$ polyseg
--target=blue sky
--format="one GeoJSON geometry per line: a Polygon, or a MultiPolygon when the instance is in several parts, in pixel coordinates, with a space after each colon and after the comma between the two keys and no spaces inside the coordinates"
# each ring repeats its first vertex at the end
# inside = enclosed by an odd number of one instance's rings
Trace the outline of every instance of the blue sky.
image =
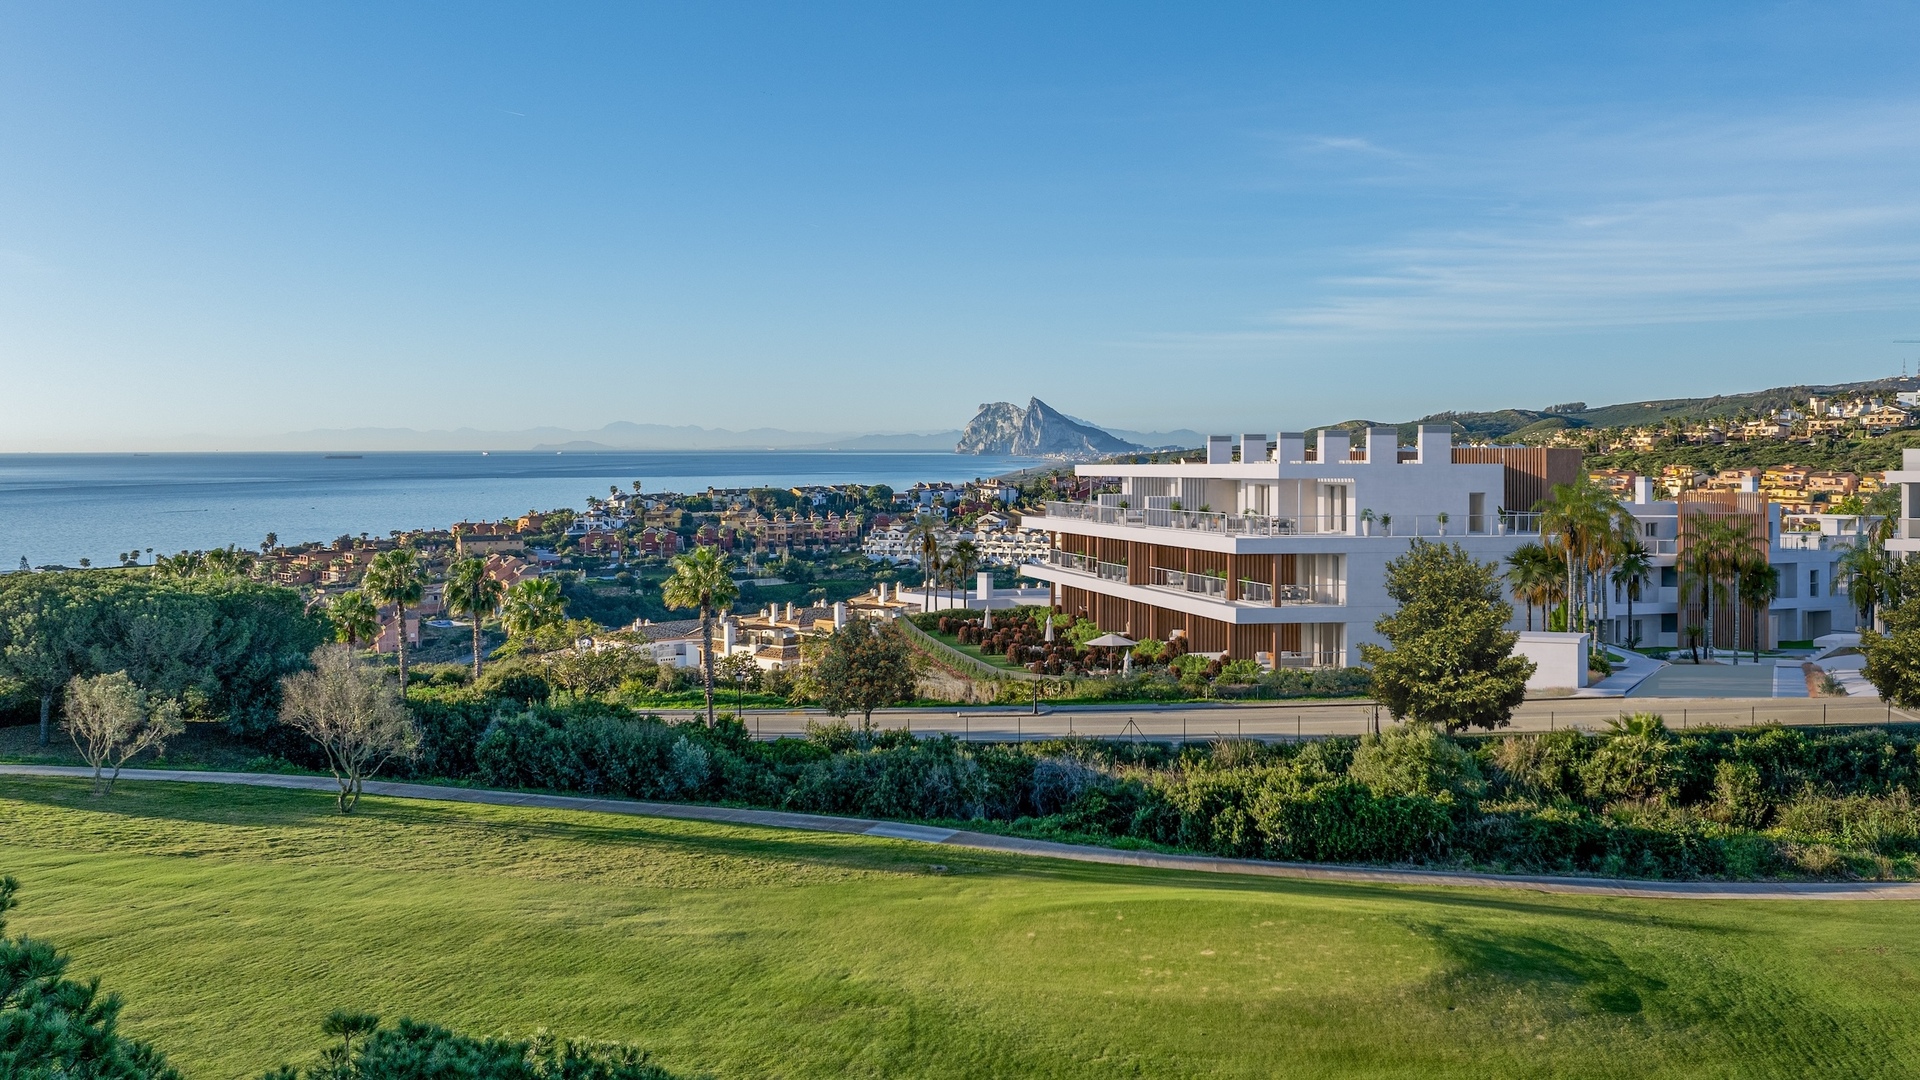
{"type": "Polygon", "coordinates": [[[186,444],[321,427],[595,427],[614,420],[827,430],[934,430],[961,425],[981,400],[1040,398],[1114,426],[1273,430],[1350,417],[1402,419],[1442,409],[1628,400],[1890,375],[1919,356],[1920,287],[1920,7],[1893,4],[1399,5],[246,5],[33,3],[0,10],[0,450],[186,444]]]}

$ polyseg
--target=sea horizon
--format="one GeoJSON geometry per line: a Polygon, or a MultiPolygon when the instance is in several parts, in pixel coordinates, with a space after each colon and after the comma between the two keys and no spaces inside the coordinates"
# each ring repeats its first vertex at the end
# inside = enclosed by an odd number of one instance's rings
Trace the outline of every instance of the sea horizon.
{"type": "Polygon", "coordinates": [[[585,497],[640,481],[645,492],[857,483],[902,488],[916,482],[958,482],[1044,464],[1038,459],[916,451],[777,450],[381,451],[0,452],[0,572],[47,565],[115,565],[119,553],[137,547],[148,562],[153,555],[234,545],[255,549],[270,531],[284,544],[448,526],[460,520],[497,519],[534,510],[584,506],[585,497]]]}

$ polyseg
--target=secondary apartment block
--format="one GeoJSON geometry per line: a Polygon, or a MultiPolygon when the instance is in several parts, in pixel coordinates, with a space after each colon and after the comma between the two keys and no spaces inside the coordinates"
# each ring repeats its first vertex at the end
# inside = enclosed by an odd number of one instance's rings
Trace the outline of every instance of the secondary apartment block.
{"type": "MultiPolygon", "coordinates": [[[[1572,448],[1454,447],[1449,427],[1420,427],[1414,447],[1400,447],[1395,428],[1371,428],[1356,445],[1345,432],[1323,431],[1312,445],[1300,434],[1210,438],[1205,462],[1178,464],[1101,464],[1076,467],[1081,477],[1118,477],[1121,490],[1080,502],[1053,502],[1021,523],[1052,538],[1046,560],[1021,572],[1048,582],[1055,607],[1136,639],[1186,636],[1192,650],[1297,667],[1347,666],[1359,662],[1359,644],[1378,641],[1372,625],[1396,606],[1385,592],[1385,563],[1405,552],[1414,537],[1458,544],[1477,560],[1502,562],[1520,545],[1541,540],[1534,504],[1581,474],[1581,452],[1572,448]]],[[[1762,647],[1853,627],[1852,605],[1836,588],[1835,563],[1859,530],[1858,518],[1821,518],[1821,532],[1782,532],[1779,509],[1757,493],[1689,493],[1656,502],[1651,481],[1642,480],[1622,503],[1638,521],[1655,563],[1628,625],[1624,595],[1603,614],[1603,638],[1675,647],[1701,613],[1682,607],[1678,585],[1681,513],[1744,514],[1782,577],[1781,593],[1765,622],[1762,647]]],[[[1731,648],[1732,618],[1716,617],[1718,645],[1731,648]]],[[[1920,502],[1915,502],[1915,534],[1920,539],[1920,502]]],[[[1524,629],[1525,614],[1517,610],[1513,629],[1524,629]]]]}
{"type": "Polygon", "coordinates": [[[1401,448],[1395,428],[1369,428],[1356,445],[1345,431],[1322,431],[1312,445],[1301,434],[1210,438],[1205,462],[1180,464],[1102,464],[1076,467],[1083,477],[1119,477],[1121,490],[1083,502],[1051,502],[1043,515],[1025,515],[1022,526],[1047,532],[1053,541],[1046,561],[1021,572],[1049,583],[1055,607],[1136,639],[1186,636],[1192,650],[1297,667],[1335,667],[1358,663],[1360,643],[1377,640],[1372,624],[1395,606],[1384,590],[1385,565],[1418,537],[1456,543],[1481,561],[1502,560],[1519,545],[1538,538],[1538,517],[1528,511],[1556,484],[1575,481],[1582,470],[1577,448],[1454,447],[1449,426],[1422,427],[1412,448],[1401,448]]]}
{"type": "MultiPolygon", "coordinates": [[[[1686,646],[1685,627],[1705,625],[1702,604],[1682,592],[1681,570],[1688,538],[1684,523],[1693,514],[1740,519],[1778,576],[1777,593],[1761,623],[1759,645],[1765,649],[1784,641],[1802,641],[1856,628],[1856,614],[1838,563],[1845,552],[1861,539],[1864,519],[1856,515],[1798,514],[1785,518],[1783,505],[1752,489],[1733,491],[1685,491],[1672,498],[1659,498],[1651,478],[1638,478],[1622,507],[1634,516],[1653,565],[1629,611],[1625,583],[1607,582],[1604,639],[1647,646],[1686,646]]],[[[1753,647],[1752,615],[1742,610],[1737,621],[1731,603],[1716,603],[1714,621],[1716,649],[1733,649],[1735,628],[1739,627],[1739,648],[1753,647]]]]}
{"type": "Polygon", "coordinates": [[[1920,450],[1904,449],[1901,469],[1884,473],[1885,484],[1898,488],[1899,496],[1899,517],[1894,535],[1886,543],[1887,550],[1907,558],[1920,552],[1920,450]]]}

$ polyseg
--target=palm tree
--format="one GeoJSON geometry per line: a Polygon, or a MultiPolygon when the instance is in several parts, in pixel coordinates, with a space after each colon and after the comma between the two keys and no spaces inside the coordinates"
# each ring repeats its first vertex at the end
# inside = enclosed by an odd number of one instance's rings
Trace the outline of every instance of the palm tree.
{"type": "Polygon", "coordinates": [[[1633,615],[1633,603],[1639,599],[1643,584],[1652,567],[1650,553],[1637,536],[1628,535],[1615,554],[1611,578],[1614,584],[1621,587],[1627,604],[1627,648],[1635,648],[1639,642],[1633,615]]]}
{"type": "Polygon", "coordinates": [[[1526,610],[1527,630],[1532,632],[1534,607],[1542,595],[1544,584],[1557,573],[1551,567],[1553,559],[1551,553],[1537,543],[1527,543],[1515,549],[1507,558],[1508,568],[1506,576],[1510,588],[1515,598],[1523,603],[1526,610]]]}
{"type": "Polygon", "coordinates": [[[698,547],[694,552],[673,559],[673,573],[663,585],[663,600],[669,607],[681,609],[699,608],[702,627],[704,663],[704,682],[707,723],[710,728],[716,723],[713,698],[715,667],[712,626],[715,610],[731,603],[739,593],[731,573],[730,561],[716,547],[698,547]]]}
{"type": "Polygon", "coordinates": [[[378,614],[375,606],[361,590],[350,590],[337,596],[325,610],[335,629],[336,637],[351,647],[356,645],[362,640],[370,640],[378,633],[378,614]]]}
{"type": "Polygon", "coordinates": [[[558,623],[564,616],[565,600],[558,582],[549,578],[530,578],[518,582],[506,592],[502,609],[502,622],[511,636],[522,637],[534,634],[544,627],[558,623]]]}
{"type": "Polygon", "coordinates": [[[1609,561],[1613,537],[1620,531],[1618,523],[1624,512],[1613,495],[1587,477],[1573,483],[1553,485],[1550,497],[1534,506],[1540,514],[1543,543],[1556,550],[1564,564],[1565,588],[1562,603],[1566,610],[1565,630],[1572,631],[1590,621],[1593,595],[1609,561]]]}
{"type": "Polygon", "coordinates": [[[268,554],[278,545],[278,540],[276,532],[271,532],[266,533],[260,546],[263,555],[268,554]]]}
{"type": "Polygon", "coordinates": [[[498,610],[504,593],[503,584],[488,573],[485,561],[475,556],[455,562],[449,569],[446,582],[445,603],[450,614],[471,616],[473,623],[473,676],[478,681],[482,670],[482,624],[485,618],[498,610]]]}
{"type": "Polygon", "coordinates": [[[1779,588],[1779,571],[1769,564],[1764,554],[1751,551],[1741,560],[1735,582],[1736,594],[1739,600],[1752,614],[1752,648],[1754,664],[1759,662],[1762,616],[1777,595],[1779,588]]]}
{"type": "Polygon", "coordinates": [[[1877,609],[1889,592],[1892,579],[1892,568],[1886,553],[1863,534],[1838,560],[1836,571],[1843,575],[1861,623],[1870,627],[1875,624],[1877,609]]]}
{"type": "Polygon", "coordinates": [[[978,572],[981,562],[977,546],[973,540],[963,539],[954,545],[947,559],[953,581],[963,597],[967,580],[978,572]]]}
{"type": "Polygon", "coordinates": [[[923,611],[930,610],[931,591],[937,579],[941,561],[940,520],[932,515],[922,515],[916,519],[909,533],[919,546],[923,576],[923,611]]]}
{"type": "Polygon", "coordinates": [[[1711,661],[1713,655],[1715,586],[1735,580],[1740,560],[1754,547],[1751,527],[1746,520],[1699,511],[1689,512],[1681,530],[1682,550],[1680,561],[1682,573],[1691,587],[1700,590],[1703,613],[1703,641],[1705,657],[1711,661]]]}
{"type": "Polygon", "coordinates": [[[375,602],[381,605],[393,604],[396,608],[397,627],[396,638],[400,689],[404,696],[408,680],[405,615],[407,606],[420,602],[424,589],[424,578],[420,561],[411,548],[398,547],[375,555],[370,562],[361,584],[362,590],[375,602]]]}

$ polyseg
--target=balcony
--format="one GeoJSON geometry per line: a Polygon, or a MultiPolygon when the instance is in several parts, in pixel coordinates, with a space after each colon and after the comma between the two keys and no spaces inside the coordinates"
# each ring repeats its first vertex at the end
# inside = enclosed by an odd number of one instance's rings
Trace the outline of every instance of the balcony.
{"type": "Polygon", "coordinates": [[[1850,536],[1845,537],[1824,533],[1807,531],[1809,532],[1781,532],[1777,547],[1783,550],[1808,550],[1821,551],[1837,545],[1850,545],[1855,538],[1850,536]]]}
{"type": "Polygon", "coordinates": [[[1267,582],[1242,579],[1239,582],[1239,594],[1242,600],[1258,603],[1273,603],[1274,587],[1267,582]]]}
{"type": "MultiPolygon", "coordinates": [[[[1534,535],[1540,532],[1540,514],[1521,513],[1440,519],[1440,515],[1380,515],[1363,518],[1358,515],[1276,517],[1168,509],[1133,509],[1127,507],[1056,501],[1046,503],[1046,518],[1134,528],[1161,529],[1225,536],[1291,536],[1336,535],[1395,538],[1525,534],[1534,535]],[[1477,524],[1482,528],[1470,531],[1468,526],[1477,524]]],[[[1045,522],[1037,522],[1028,527],[1046,528],[1045,522]]]]}
{"type": "Polygon", "coordinates": [[[1191,573],[1154,567],[1148,583],[1151,587],[1193,594],[1217,600],[1225,600],[1227,579],[1201,573],[1191,573]]]}
{"type": "Polygon", "coordinates": [[[1279,604],[1344,605],[1344,582],[1329,582],[1318,584],[1288,584],[1279,586],[1277,591],[1279,604]]]}
{"type": "Polygon", "coordinates": [[[1046,562],[1050,565],[1076,572],[1093,575],[1108,581],[1127,582],[1128,576],[1126,564],[1100,561],[1089,556],[1072,553],[1057,549],[1050,549],[1047,554],[1046,562]]]}
{"type": "Polygon", "coordinates": [[[1309,651],[1307,652],[1283,652],[1273,656],[1273,667],[1278,668],[1307,669],[1337,667],[1344,666],[1345,657],[1338,651],[1309,651]]]}

